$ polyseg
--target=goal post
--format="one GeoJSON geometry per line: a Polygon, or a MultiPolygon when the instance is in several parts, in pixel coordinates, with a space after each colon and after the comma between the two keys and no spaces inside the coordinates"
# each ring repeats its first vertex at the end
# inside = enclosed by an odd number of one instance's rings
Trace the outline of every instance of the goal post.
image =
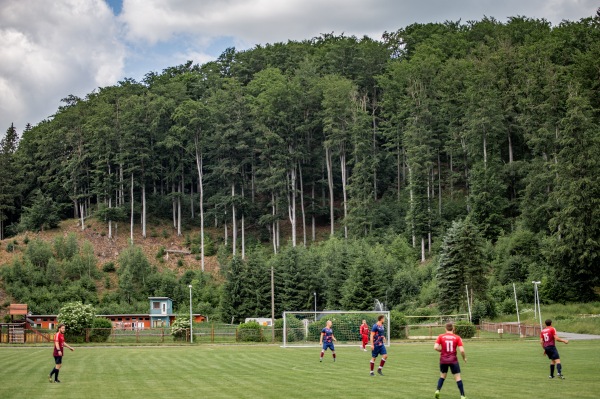
{"type": "Polygon", "coordinates": [[[390,311],[320,311],[316,312],[304,311],[285,311],[283,315],[282,347],[318,347],[321,331],[325,327],[327,320],[331,320],[333,333],[337,340],[335,344],[342,346],[357,345],[362,340],[359,331],[362,320],[366,320],[370,330],[377,321],[378,315],[385,315],[385,320],[384,324],[386,337],[386,345],[390,344],[390,311]]]}

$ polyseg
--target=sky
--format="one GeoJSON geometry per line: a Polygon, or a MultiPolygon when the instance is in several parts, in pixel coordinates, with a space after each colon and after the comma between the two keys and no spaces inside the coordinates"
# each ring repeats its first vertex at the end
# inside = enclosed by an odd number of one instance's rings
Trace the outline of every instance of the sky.
{"type": "Polygon", "coordinates": [[[544,19],[557,26],[562,20],[576,21],[594,15],[600,4],[595,0],[298,0],[0,0],[0,139],[13,122],[20,135],[27,122],[34,126],[43,120],[51,118],[61,104],[61,99],[71,95],[84,97],[97,88],[115,85],[126,77],[141,81],[148,72],[160,72],[166,68],[182,64],[189,60],[200,65],[215,59],[228,47],[243,50],[270,43],[309,39],[325,33],[365,36],[380,39],[383,32],[392,32],[414,23],[481,20],[485,16],[504,22],[513,15],[544,19]]]}

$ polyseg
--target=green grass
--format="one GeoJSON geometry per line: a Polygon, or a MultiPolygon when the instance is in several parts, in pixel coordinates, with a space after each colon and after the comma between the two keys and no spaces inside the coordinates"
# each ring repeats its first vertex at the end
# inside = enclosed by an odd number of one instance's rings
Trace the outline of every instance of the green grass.
{"type": "MultiPolygon", "coordinates": [[[[395,343],[388,348],[389,359],[384,369],[385,376],[368,377],[370,352],[361,352],[357,346],[337,348],[338,360],[334,364],[329,351],[323,363],[318,362],[319,348],[283,348],[273,345],[215,345],[140,347],[77,347],[75,352],[67,352],[60,375],[61,384],[49,384],[46,377],[53,365],[50,347],[0,347],[0,356],[3,365],[0,380],[0,398],[91,398],[96,397],[119,398],[132,397],[155,398],[315,398],[319,397],[354,398],[369,396],[376,392],[388,398],[432,398],[438,376],[438,354],[433,349],[433,341],[416,343],[395,343]]],[[[469,362],[461,365],[467,398],[527,398],[538,396],[569,398],[596,398],[598,394],[597,368],[600,357],[600,341],[573,341],[568,345],[559,346],[567,380],[548,380],[549,368],[537,340],[513,341],[491,341],[469,340],[464,343],[469,362]]],[[[458,389],[450,376],[442,389],[442,398],[459,398],[458,389]]]]}
{"type": "MultiPolygon", "coordinates": [[[[576,333],[593,334],[600,334],[600,317],[583,317],[580,315],[600,314],[600,302],[588,302],[590,303],[550,304],[544,304],[541,306],[542,314],[542,321],[549,318],[553,320],[553,325],[557,330],[576,333]]],[[[534,318],[534,308],[533,304],[520,304],[519,306],[521,323],[533,325],[539,324],[539,319],[534,318]]],[[[499,316],[492,321],[496,322],[517,322],[516,314],[505,315],[499,316]]]]}

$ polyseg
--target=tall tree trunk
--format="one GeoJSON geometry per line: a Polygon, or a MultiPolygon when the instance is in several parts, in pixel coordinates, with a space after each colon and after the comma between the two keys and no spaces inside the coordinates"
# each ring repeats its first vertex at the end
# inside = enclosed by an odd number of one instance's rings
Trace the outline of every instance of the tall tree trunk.
{"type": "Polygon", "coordinates": [[[194,207],[194,193],[193,189],[194,187],[193,178],[190,187],[190,203],[191,219],[193,219],[195,218],[194,207]]]}
{"type": "Polygon", "coordinates": [[[272,209],[272,234],[273,250],[275,254],[279,251],[277,251],[276,223],[275,219],[277,210],[276,209],[276,204],[274,192],[271,193],[272,209]]]}
{"type": "Polygon", "coordinates": [[[312,185],[311,196],[311,236],[313,243],[316,239],[316,227],[315,206],[315,184],[314,181],[312,185]]]}
{"type": "MultiPolygon", "coordinates": [[[[241,213],[241,255],[242,259],[245,259],[245,216],[243,210],[241,213]]],[[[241,191],[241,196],[243,200],[244,198],[244,184],[242,184],[241,191]]]]}
{"type": "Polygon", "coordinates": [[[304,201],[303,182],[302,171],[302,167],[300,163],[298,163],[299,178],[300,196],[301,211],[302,219],[303,239],[303,243],[305,247],[307,246],[307,242],[306,221],[306,217],[304,201]]]}
{"type": "Polygon", "coordinates": [[[509,162],[509,165],[513,163],[513,150],[511,134],[509,129],[507,133],[508,143],[509,162]]]}
{"type": "Polygon", "coordinates": [[[288,197],[289,198],[288,203],[288,215],[290,222],[291,226],[292,242],[292,246],[296,248],[297,242],[297,237],[296,214],[296,168],[295,163],[289,170],[288,174],[290,182],[289,186],[288,197]]]}
{"type": "Polygon", "coordinates": [[[130,243],[132,246],[134,241],[133,238],[134,218],[134,180],[133,171],[131,174],[131,187],[130,196],[131,208],[130,229],[130,243]]]}
{"type": "Polygon", "coordinates": [[[347,215],[348,217],[347,202],[347,178],[346,157],[345,150],[341,148],[340,155],[341,170],[342,178],[342,186],[343,198],[344,220],[344,238],[346,239],[348,238],[347,215]]]}
{"type": "Polygon", "coordinates": [[[177,236],[181,236],[182,234],[182,205],[181,200],[182,202],[183,188],[183,182],[184,181],[180,182],[178,186],[177,207],[177,236]]]}
{"type": "Polygon", "coordinates": [[[205,267],[205,259],[204,236],[204,221],[203,198],[203,157],[200,149],[198,133],[195,138],[195,146],[196,164],[198,176],[199,199],[200,213],[200,237],[201,243],[200,247],[201,251],[201,269],[204,273],[205,267]]]}
{"type": "Polygon", "coordinates": [[[237,222],[236,217],[235,194],[235,183],[232,182],[231,186],[232,208],[232,255],[234,256],[236,255],[237,245],[237,222]]]}
{"type": "MultiPolygon", "coordinates": [[[[108,238],[110,239],[114,238],[112,236],[112,221],[109,217],[108,224],[108,238]]],[[[109,213],[112,206],[112,198],[110,195],[108,198],[108,205],[109,213]]]]}
{"type": "Polygon", "coordinates": [[[79,204],[79,213],[80,217],[81,229],[83,232],[85,229],[85,217],[84,208],[84,204],[85,203],[81,202],[79,204]]]}
{"type": "Polygon", "coordinates": [[[440,152],[438,148],[437,160],[438,162],[438,212],[439,218],[441,218],[442,212],[442,176],[441,163],[440,152]]]}
{"type": "Polygon", "coordinates": [[[172,214],[173,228],[176,229],[177,227],[177,214],[176,209],[177,211],[176,202],[176,195],[175,181],[173,181],[172,184],[172,195],[173,193],[172,200],[172,214]]]}
{"type": "Polygon", "coordinates": [[[146,193],[144,180],[143,178],[142,187],[142,236],[144,239],[147,238],[147,233],[146,229],[147,225],[147,212],[146,193]]]}
{"type": "Polygon", "coordinates": [[[326,146],[325,151],[327,171],[328,184],[329,192],[330,218],[330,235],[333,236],[334,234],[334,204],[333,183],[332,164],[332,160],[331,149],[326,146]]]}

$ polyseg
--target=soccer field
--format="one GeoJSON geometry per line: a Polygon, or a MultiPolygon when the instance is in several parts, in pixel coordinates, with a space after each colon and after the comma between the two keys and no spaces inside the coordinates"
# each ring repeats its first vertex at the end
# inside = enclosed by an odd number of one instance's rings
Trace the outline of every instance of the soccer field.
{"type": "MultiPolygon", "coordinates": [[[[67,352],[60,374],[61,384],[49,384],[46,377],[53,366],[52,349],[48,347],[1,347],[0,352],[3,367],[0,373],[0,398],[223,398],[354,398],[380,395],[389,398],[432,398],[438,377],[438,353],[433,350],[433,343],[403,343],[388,346],[389,359],[384,369],[385,376],[369,377],[370,352],[363,352],[356,346],[337,347],[337,362],[332,361],[331,352],[327,352],[323,363],[319,362],[319,348],[282,348],[275,346],[216,345],[165,347],[77,347],[75,352],[67,352]]],[[[468,360],[467,364],[460,362],[467,398],[528,398],[535,397],[562,398],[597,398],[600,387],[597,376],[600,358],[600,341],[572,341],[567,345],[560,344],[559,348],[566,380],[548,380],[549,365],[537,341],[483,341],[467,340],[465,344],[468,360]]],[[[442,398],[459,398],[458,388],[450,375],[442,389],[442,398]]]]}

